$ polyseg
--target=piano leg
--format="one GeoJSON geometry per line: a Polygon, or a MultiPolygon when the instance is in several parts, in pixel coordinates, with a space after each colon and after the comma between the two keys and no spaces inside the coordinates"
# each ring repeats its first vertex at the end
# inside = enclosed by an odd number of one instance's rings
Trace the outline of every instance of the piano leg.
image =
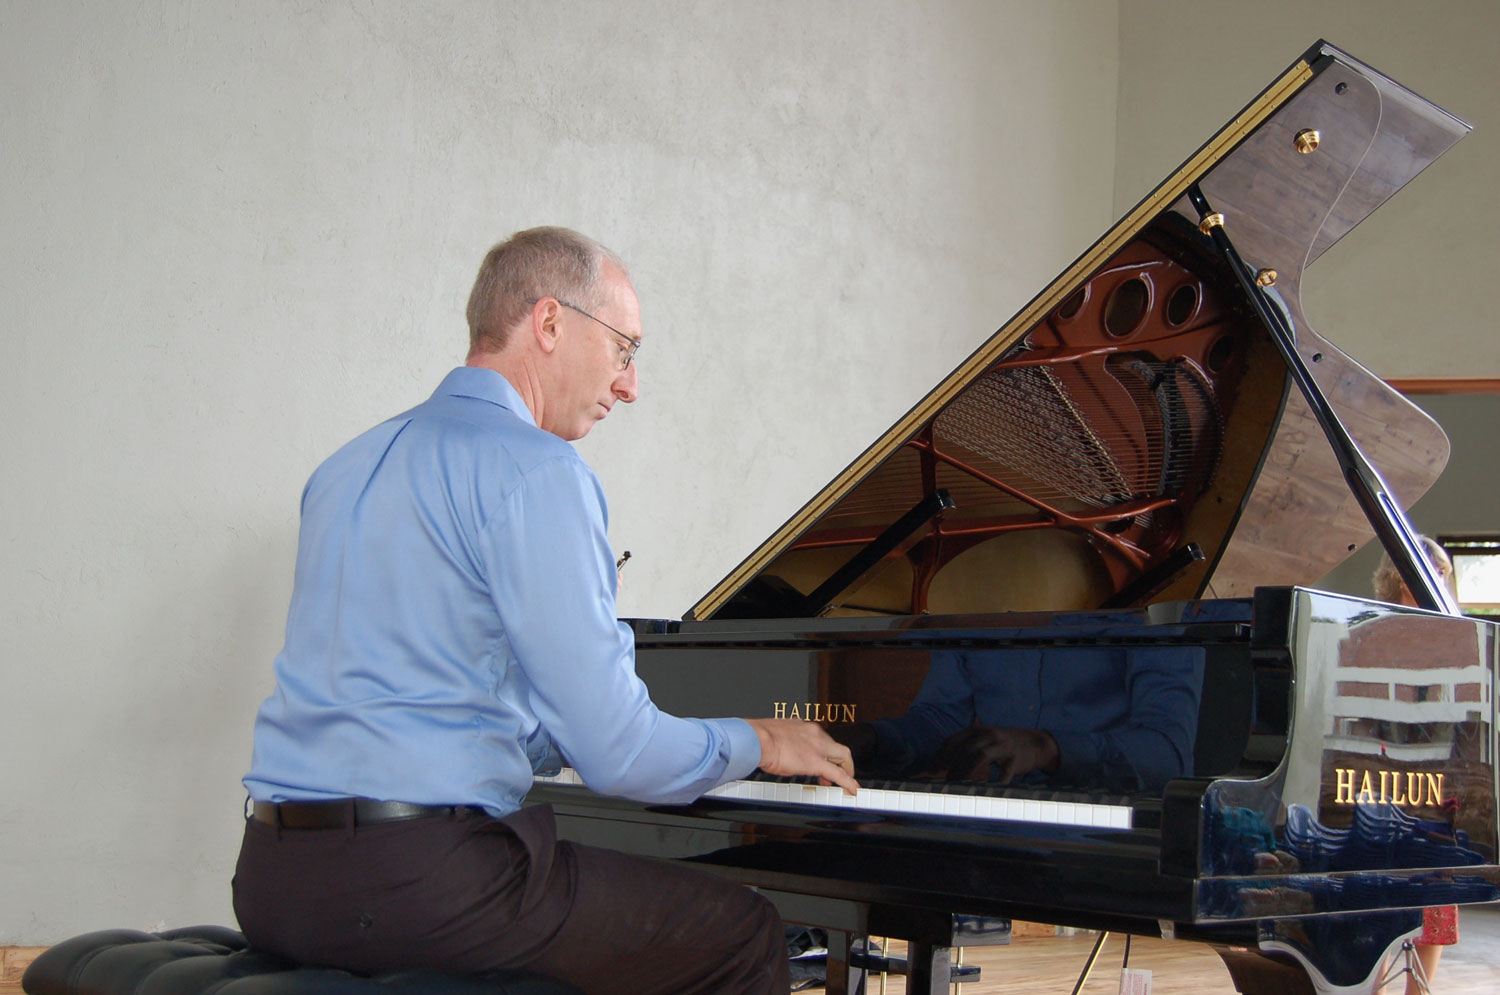
{"type": "Polygon", "coordinates": [[[1375,992],[1380,987],[1381,974],[1407,941],[1421,933],[1422,911],[1416,908],[1377,912],[1345,913],[1297,919],[1264,920],[1257,924],[1259,949],[1216,947],[1238,990],[1245,995],[1322,995],[1375,992]]]}
{"type": "Polygon", "coordinates": [[[865,938],[872,935],[907,940],[906,991],[912,995],[946,995],[950,990],[952,948],[962,935],[955,916],[947,911],[869,903],[760,888],[760,893],[776,904],[785,921],[818,926],[828,931],[827,995],[861,995],[866,973],[860,966],[871,953],[865,938]]]}
{"type": "Polygon", "coordinates": [[[908,995],[946,995],[950,990],[952,951],[951,946],[940,946],[916,940],[908,941],[908,973],[907,989],[908,995]]]}
{"type": "Polygon", "coordinates": [[[1216,950],[1229,972],[1236,991],[1244,995],[1259,995],[1273,993],[1277,995],[1316,995],[1315,988],[1307,973],[1297,964],[1269,957],[1258,951],[1221,947],[1216,950]]]}
{"type": "Polygon", "coordinates": [[[861,995],[864,989],[865,971],[851,965],[851,955],[856,941],[860,938],[836,929],[827,929],[826,995],[861,995]]]}

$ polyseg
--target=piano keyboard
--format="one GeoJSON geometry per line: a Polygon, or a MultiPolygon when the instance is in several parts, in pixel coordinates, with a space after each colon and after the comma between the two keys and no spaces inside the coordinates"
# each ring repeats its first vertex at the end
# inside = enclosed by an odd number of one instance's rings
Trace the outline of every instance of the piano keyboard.
{"type": "MultiPolygon", "coordinates": [[[[964,794],[865,787],[855,796],[848,795],[840,788],[798,782],[771,780],[730,781],[705,793],[704,797],[758,803],[825,806],[835,808],[908,814],[923,814],[950,817],[1117,829],[1132,829],[1132,808],[1128,805],[987,794],[964,794]]],[[[534,776],[534,784],[586,786],[573,768],[563,767],[555,774],[534,776]]]]}

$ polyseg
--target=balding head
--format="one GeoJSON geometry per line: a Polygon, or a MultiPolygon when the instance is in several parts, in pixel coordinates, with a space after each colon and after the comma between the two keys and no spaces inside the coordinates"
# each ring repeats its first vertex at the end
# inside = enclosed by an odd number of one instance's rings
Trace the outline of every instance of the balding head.
{"type": "Polygon", "coordinates": [[[470,356],[499,353],[507,344],[508,332],[531,311],[531,301],[548,296],[572,302],[591,312],[601,306],[606,289],[600,280],[607,263],[629,278],[620,257],[585,235],[562,227],[540,227],[521,231],[491,248],[482,263],[465,310],[470,330],[470,356]]]}

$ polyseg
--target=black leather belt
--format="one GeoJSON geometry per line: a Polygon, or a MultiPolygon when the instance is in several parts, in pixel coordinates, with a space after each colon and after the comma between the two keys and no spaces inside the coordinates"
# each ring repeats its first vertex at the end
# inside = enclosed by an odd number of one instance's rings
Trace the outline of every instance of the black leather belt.
{"type": "Polygon", "coordinates": [[[287,829],[322,829],[375,824],[465,813],[471,806],[436,806],[358,798],[331,801],[275,803],[256,801],[252,804],[251,817],[260,822],[287,829]]]}

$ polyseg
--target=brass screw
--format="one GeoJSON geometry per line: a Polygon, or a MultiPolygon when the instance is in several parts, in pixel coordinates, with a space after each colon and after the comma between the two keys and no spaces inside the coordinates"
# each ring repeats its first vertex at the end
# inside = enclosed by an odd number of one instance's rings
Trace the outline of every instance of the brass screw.
{"type": "Polygon", "coordinates": [[[1294,141],[1294,146],[1297,152],[1304,155],[1309,154],[1318,148],[1321,140],[1320,133],[1314,129],[1303,129],[1296,134],[1294,141]]]}
{"type": "Polygon", "coordinates": [[[1277,271],[1270,268],[1261,268],[1256,275],[1256,282],[1259,286],[1266,287],[1274,285],[1278,277],[1277,271]]]}
{"type": "Polygon", "coordinates": [[[1219,227],[1224,227],[1225,220],[1222,213],[1214,212],[1203,217],[1199,226],[1200,231],[1205,235],[1209,235],[1212,228],[1219,227]]]}

